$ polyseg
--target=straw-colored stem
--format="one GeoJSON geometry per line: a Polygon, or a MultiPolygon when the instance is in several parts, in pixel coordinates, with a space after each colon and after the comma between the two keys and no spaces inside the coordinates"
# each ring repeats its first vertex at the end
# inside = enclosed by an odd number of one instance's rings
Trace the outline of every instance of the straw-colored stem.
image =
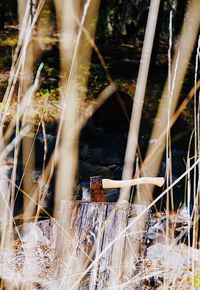
{"type": "MultiPolygon", "coordinates": [[[[146,29],[141,59],[136,88],[133,105],[132,114],[131,118],[129,131],[127,145],[124,162],[124,166],[123,170],[122,179],[131,179],[133,172],[133,166],[135,158],[136,150],[138,143],[138,138],[141,119],[146,87],[152,50],[154,37],[155,33],[158,14],[160,2],[160,0],[154,0],[156,1],[151,1],[146,29]]],[[[120,199],[129,199],[130,189],[124,188],[121,192],[120,199]]]]}
{"type": "MultiPolygon", "coordinates": [[[[176,51],[172,64],[172,79],[175,78],[173,94],[172,93],[171,100],[170,117],[172,116],[176,107],[180,93],[187,68],[188,64],[195,43],[196,37],[199,29],[200,19],[199,21],[200,2],[197,0],[191,0],[188,10],[186,14],[185,20],[180,38],[178,48],[176,51]],[[177,66],[177,61],[178,57],[180,59],[177,66]]],[[[165,141],[166,136],[163,132],[167,126],[168,111],[166,110],[168,102],[168,81],[165,86],[161,100],[159,109],[155,121],[153,131],[151,137],[152,142],[149,145],[144,164],[143,169],[144,175],[157,176],[159,170],[160,164],[165,147],[166,143],[165,141]],[[157,154],[151,154],[153,150],[157,154]],[[153,149],[156,147],[156,151],[153,149]],[[159,137],[162,135],[162,138],[159,137]]],[[[143,186],[140,190],[144,193],[143,196],[147,199],[143,202],[148,202],[152,200],[152,196],[153,186],[143,186]]]]}

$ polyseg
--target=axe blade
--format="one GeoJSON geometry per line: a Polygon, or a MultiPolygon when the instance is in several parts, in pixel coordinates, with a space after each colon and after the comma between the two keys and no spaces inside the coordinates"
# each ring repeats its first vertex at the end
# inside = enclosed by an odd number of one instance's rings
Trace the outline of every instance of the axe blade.
{"type": "Polygon", "coordinates": [[[91,201],[94,202],[106,202],[107,200],[104,193],[102,183],[102,177],[100,176],[92,176],[94,177],[90,177],[90,183],[91,197],[91,201]]]}

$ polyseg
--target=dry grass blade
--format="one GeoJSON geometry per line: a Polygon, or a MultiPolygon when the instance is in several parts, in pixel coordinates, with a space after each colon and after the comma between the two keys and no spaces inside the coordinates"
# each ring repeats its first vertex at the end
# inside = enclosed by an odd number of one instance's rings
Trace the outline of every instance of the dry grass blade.
{"type": "MultiPolygon", "coordinates": [[[[200,8],[200,1],[193,0],[190,4],[187,11],[180,38],[178,47],[172,63],[172,79],[174,79],[174,86],[173,93],[171,97],[171,101],[170,116],[173,115],[175,109],[177,104],[180,92],[191,54],[194,47],[195,42],[199,29],[199,16],[198,12],[200,8]],[[191,23],[191,18],[193,20],[191,23]],[[190,37],[190,40],[187,38],[190,37]],[[178,58],[179,62],[177,63],[178,58]]],[[[163,136],[163,131],[167,126],[167,119],[168,113],[166,109],[168,102],[168,80],[163,91],[161,104],[159,108],[151,137],[154,143],[149,145],[146,157],[144,163],[144,171],[143,175],[147,174],[151,176],[156,176],[158,172],[161,160],[165,147],[165,136],[163,136]],[[151,153],[154,152],[156,146],[156,155],[151,153]],[[162,135],[163,137],[161,140],[159,140],[160,136],[162,135]],[[157,143],[159,141],[159,147],[157,143]]],[[[144,200],[147,202],[153,198],[151,194],[153,187],[143,186],[141,190],[144,196],[144,200]]]]}
{"type": "MultiPolygon", "coordinates": [[[[151,54],[153,45],[158,13],[159,10],[160,0],[155,1],[151,1],[147,23],[146,28],[144,41],[138,76],[135,95],[134,98],[133,106],[128,138],[127,145],[124,162],[124,166],[123,170],[122,179],[131,179],[133,174],[133,166],[135,158],[136,150],[138,143],[138,137],[141,119],[142,112],[145,93],[150,62],[151,58],[151,54]]],[[[121,190],[120,199],[122,200],[124,199],[129,200],[130,188],[125,188],[121,190]]]]}

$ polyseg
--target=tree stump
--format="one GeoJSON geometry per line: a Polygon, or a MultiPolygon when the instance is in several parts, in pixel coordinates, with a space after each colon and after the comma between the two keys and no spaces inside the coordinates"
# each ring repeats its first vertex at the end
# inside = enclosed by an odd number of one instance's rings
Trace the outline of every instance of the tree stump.
{"type": "Polygon", "coordinates": [[[148,227],[149,213],[144,215],[140,220],[134,221],[137,216],[144,208],[144,206],[131,205],[127,202],[123,202],[119,204],[99,202],[94,203],[82,202],[71,202],[63,201],[61,205],[60,216],[60,227],[57,240],[56,259],[56,266],[61,265],[56,277],[62,281],[60,285],[61,289],[110,289],[117,289],[118,286],[124,283],[128,284],[126,289],[133,289],[134,281],[134,277],[138,271],[139,263],[145,256],[146,246],[145,241],[146,231],[148,227]],[[68,215],[70,222],[67,222],[66,214],[68,215]],[[132,283],[128,283],[131,279],[132,283]]]}
{"type": "Polygon", "coordinates": [[[59,289],[78,289],[82,290],[105,289],[117,289],[118,285],[123,285],[123,289],[137,289],[137,282],[134,278],[140,269],[140,263],[145,256],[146,246],[145,238],[148,226],[149,214],[144,214],[139,220],[137,217],[143,210],[144,206],[131,205],[127,202],[118,203],[96,202],[73,202],[61,201],[60,218],[58,221],[54,220],[46,220],[35,223],[26,223],[16,229],[14,243],[11,248],[5,249],[0,254],[0,276],[7,284],[28,289],[32,287],[35,289],[46,289],[50,290],[59,289]]]}

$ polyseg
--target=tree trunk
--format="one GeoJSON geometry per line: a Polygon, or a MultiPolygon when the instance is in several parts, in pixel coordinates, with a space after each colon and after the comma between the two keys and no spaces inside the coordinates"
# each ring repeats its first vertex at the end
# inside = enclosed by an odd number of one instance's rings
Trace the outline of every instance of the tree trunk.
{"type": "Polygon", "coordinates": [[[161,0],[160,3],[159,11],[158,16],[157,24],[154,38],[154,42],[152,52],[151,62],[150,65],[150,69],[156,65],[158,49],[159,47],[160,34],[161,30],[163,17],[164,7],[164,0],[161,0]]]}

